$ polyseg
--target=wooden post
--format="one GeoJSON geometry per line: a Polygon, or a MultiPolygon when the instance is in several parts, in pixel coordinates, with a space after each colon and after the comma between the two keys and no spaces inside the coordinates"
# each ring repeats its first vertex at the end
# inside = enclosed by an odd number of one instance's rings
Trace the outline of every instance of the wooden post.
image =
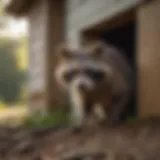
{"type": "Polygon", "coordinates": [[[46,39],[47,35],[46,33],[47,29],[47,23],[46,23],[48,18],[47,7],[47,2],[43,0],[40,0],[33,8],[29,10],[28,14],[29,28],[29,61],[28,78],[28,82],[29,104],[32,113],[36,112],[47,113],[47,108],[46,101],[47,103],[46,94],[46,82],[47,84],[46,75],[46,61],[47,43],[46,39]]]}
{"type": "Polygon", "coordinates": [[[64,37],[64,0],[56,1],[50,1],[48,0],[48,12],[49,16],[48,21],[47,42],[48,46],[47,47],[48,51],[47,49],[47,103],[49,111],[53,110],[55,107],[61,105],[63,101],[64,102],[62,97],[63,97],[59,87],[55,79],[54,74],[54,70],[57,62],[55,50],[57,46],[58,45],[63,41],[64,37]]]}
{"type": "Polygon", "coordinates": [[[36,111],[45,112],[46,114],[50,111],[50,107],[58,105],[61,101],[61,96],[59,92],[59,89],[53,76],[53,70],[55,66],[56,61],[56,57],[54,51],[54,50],[57,45],[63,38],[63,26],[64,28],[63,22],[64,14],[63,16],[64,10],[64,0],[56,1],[44,0],[40,0],[29,12],[28,18],[30,25],[30,58],[29,63],[30,61],[29,68],[29,104],[32,108],[31,113],[34,109],[36,111]]]}
{"type": "Polygon", "coordinates": [[[152,1],[149,3],[145,4],[138,9],[137,17],[138,29],[137,33],[138,37],[137,36],[138,40],[137,62],[138,68],[138,97],[139,113],[139,117],[141,118],[154,117],[160,116],[160,1],[156,0],[158,1],[152,1]]]}

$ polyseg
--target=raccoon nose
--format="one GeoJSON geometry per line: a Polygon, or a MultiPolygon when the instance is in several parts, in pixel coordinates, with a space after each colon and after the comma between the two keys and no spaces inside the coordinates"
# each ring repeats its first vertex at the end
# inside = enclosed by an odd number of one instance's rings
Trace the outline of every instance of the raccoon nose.
{"type": "Polygon", "coordinates": [[[79,83],[78,88],[83,91],[86,90],[86,86],[84,84],[80,84],[79,83]]]}

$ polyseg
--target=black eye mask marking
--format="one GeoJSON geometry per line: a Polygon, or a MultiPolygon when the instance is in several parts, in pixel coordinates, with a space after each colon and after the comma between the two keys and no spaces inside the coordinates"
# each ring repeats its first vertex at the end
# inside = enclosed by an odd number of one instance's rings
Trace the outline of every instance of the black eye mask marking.
{"type": "Polygon", "coordinates": [[[72,70],[68,71],[65,73],[64,73],[63,77],[66,82],[69,83],[73,80],[73,78],[77,76],[79,74],[85,75],[89,77],[91,79],[96,82],[102,82],[104,80],[105,76],[105,72],[101,70],[86,69],[84,70],[72,70]]]}
{"type": "Polygon", "coordinates": [[[96,70],[87,69],[86,72],[87,75],[92,79],[97,82],[101,82],[103,79],[104,81],[105,75],[104,71],[96,70]]]}
{"type": "Polygon", "coordinates": [[[78,72],[79,71],[74,70],[70,70],[72,71],[69,71],[65,73],[64,74],[63,76],[65,81],[68,83],[72,81],[73,77],[75,77],[78,72]]]}

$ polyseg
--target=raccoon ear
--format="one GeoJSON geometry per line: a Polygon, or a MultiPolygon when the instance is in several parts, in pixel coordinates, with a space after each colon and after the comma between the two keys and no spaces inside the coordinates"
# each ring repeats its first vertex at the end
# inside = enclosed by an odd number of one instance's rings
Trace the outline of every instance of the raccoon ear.
{"type": "Polygon", "coordinates": [[[92,55],[96,57],[98,57],[102,56],[104,52],[105,44],[101,42],[97,42],[99,43],[96,43],[91,46],[91,51],[90,49],[91,55],[92,55]]]}
{"type": "Polygon", "coordinates": [[[59,59],[67,59],[72,57],[73,55],[73,50],[67,46],[64,45],[62,46],[63,45],[57,47],[57,55],[59,59]]]}

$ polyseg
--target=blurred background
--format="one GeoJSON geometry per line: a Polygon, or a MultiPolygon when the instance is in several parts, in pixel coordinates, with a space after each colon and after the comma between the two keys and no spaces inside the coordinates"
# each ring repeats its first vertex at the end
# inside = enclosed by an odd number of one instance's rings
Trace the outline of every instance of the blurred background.
{"type": "MultiPolygon", "coordinates": [[[[52,86],[53,81],[52,58],[52,50],[48,46],[51,42],[48,37],[47,25],[49,24],[46,15],[49,9],[45,10],[47,6],[45,5],[47,4],[44,0],[40,1],[36,1],[16,0],[0,0],[0,125],[11,126],[23,125],[28,126],[48,126],[59,123],[68,123],[68,109],[66,101],[60,104],[57,100],[52,101],[54,96],[60,97],[58,93],[59,91],[52,86]],[[28,11],[33,4],[36,4],[35,9],[31,10],[30,13],[28,11]],[[52,93],[53,90],[56,93],[52,93]],[[55,108],[53,113],[53,108],[55,108]]],[[[59,18],[57,15],[57,19],[59,18]]]]}
{"type": "Polygon", "coordinates": [[[17,19],[10,16],[5,12],[5,8],[8,2],[7,0],[1,0],[0,3],[0,123],[13,123],[13,119],[15,123],[15,124],[19,123],[23,117],[27,115],[28,113],[28,108],[26,107],[27,97],[26,84],[26,80],[28,61],[28,25],[26,20],[22,18],[23,19],[17,19]]]}
{"type": "Polygon", "coordinates": [[[32,159],[36,160],[45,159],[60,159],[82,159],[86,158],[95,159],[146,159],[159,159],[160,142],[159,125],[152,125],[153,119],[160,118],[160,50],[160,0],[0,0],[0,159],[32,159]],[[132,68],[135,70],[136,84],[136,98],[132,102],[135,114],[126,121],[129,125],[125,125],[119,128],[111,130],[98,128],[87,128],[78,134],[74,134],[70,129],[61,132],[50,134],[48,128],[54,129],[50,126],[58,125],[58,129],[60,124],[66,127],[70,122],[68,96],[61,90],[53,76],[54,70],[57,63],[57,57],[55,51],[60,42],[66,42],[75,47],[81,47],[88,44],[96,40],[102,40],[106,43],[110,43],[123,52],[132,68]],[[87,153],[91,153],[96,150],[106,152],[104,157],[88,157],[87,153]],[[78,155],[81,157],[62,157],[68,155],[78,155]],[[146,125],[139,122],[147,119],[146,125]],[[83,150],[87,157],[81,156],[83,150]],[[43,130],[43,127],[47,127],[47,130],[43,130]]]}
{"type": "Polygon", "coordinates": [[[62,0],[58,1],[44,0],[0,0],[0,119],[0,123],[10,125],[14,124],[37,125],[51,125],[59,123],[68,124],[69,120],[68,115],[69,111],[68,98],[59,87],[53,75],[57,61],[55,51],[58,44],[64,41],[76,47],[80,47],[98,39],[111,44],[117,48],[124,51],[126,57],[129,63],[136,72],[137,91],[134,106],[136,113],[134,119],[140,119],[154,117],[159,117],[160,113],[160,100],[159,96],[160,70],[159,55],[160,47],[159,43],[160,27],[160,0],[80,0],[62,0]]]}

